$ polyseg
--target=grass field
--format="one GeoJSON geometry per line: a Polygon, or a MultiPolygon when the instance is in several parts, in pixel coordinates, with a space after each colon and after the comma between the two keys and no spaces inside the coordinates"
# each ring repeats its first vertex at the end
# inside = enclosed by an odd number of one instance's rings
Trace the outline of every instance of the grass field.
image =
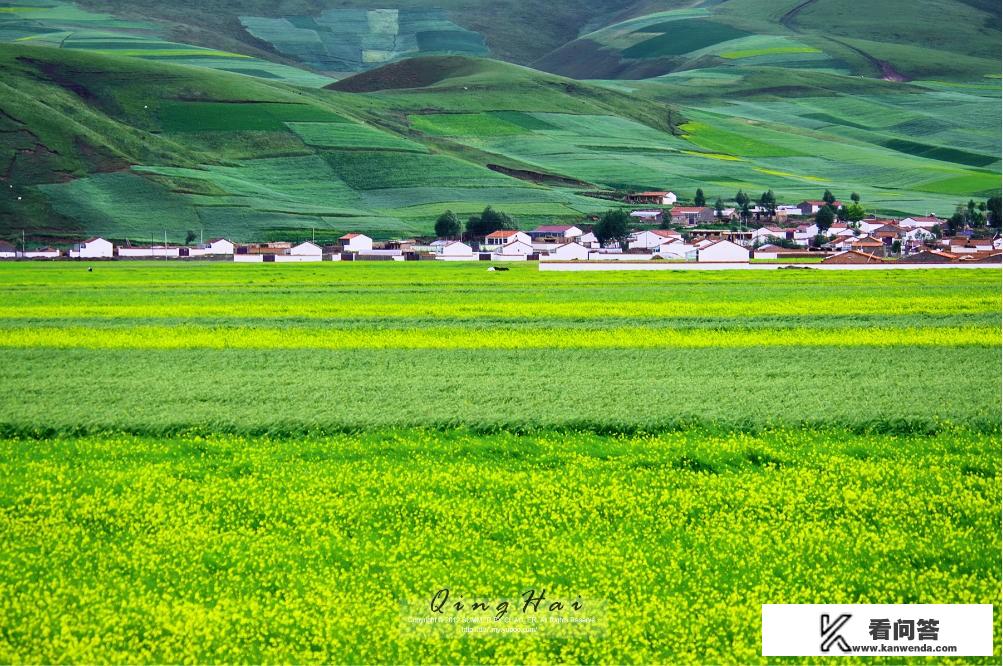
{"type": "Polygon", "coordinates": [[[496,274],[472,264],[257,266],[135,263],[0,265],[0,458],[0,600],[0,658],[4,661],[550,662],[759,663],[759,605],[768,602],[993,603],[1000,612],[999,271],[820,272],[553,274],[520,265],[496,274]],[[531,588],[555,598],[580,599],[597,622],[576,632],[545,627],[517,637],[420,628],[405,619],[443,586],[470,600],[516,599],[531,588]]]}

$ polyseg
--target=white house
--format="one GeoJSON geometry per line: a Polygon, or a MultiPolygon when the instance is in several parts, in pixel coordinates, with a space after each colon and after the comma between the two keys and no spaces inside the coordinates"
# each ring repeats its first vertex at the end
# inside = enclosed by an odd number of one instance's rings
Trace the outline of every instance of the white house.
{"type": "Polygon", "coordinates": [[[737,244],[727,240],[718,240],[706,245],[698,250],[697,259],[700,262],[749,262],[749,250],[737,244]]]}
{"type": "Polygon", "coordinates": [[[437,241],[432,244],[433,250],[436,254],[438,260],[474,260],[473,248],[465,243],[457,241],[437,241]]]}
{"type": "Polygon", "coordinates": [[[87,240],[80,244],[76,244],[70,252],[70,256],[76,258],[112,258],[114,255],[114,246],[111,242],[99,237],[95,237],[87,240]]]}
{"type": "Polygon", "coordinates": [[[908,229],[917,228],[931,229],[935,226],[939,225],[943,225],[943,221],[935,216],[925,216],[923,217],[911,217],[901,220],[898,224],[900,227],[908,229]]]}
{"type": "Polygon", "coordinates": [[[966,239],[962,237],[960,238],[953,238],[949,240],[949,252],[956,254],[971,254],[979,252],[988,252],[994,249],[994,241],[991,239],[966,239]]]}
{"type": "Polygon", "coordinates": [[[786,231],[780,227],[772,226],[764,226],[752,231],[752,235],[751,239],[754,245],[755,243],[768,242],[770,238],[782,239],[786,239],[786,231]]]}
{"type": "Polygon", "coordinates": [[[860,221],[856,224],[857,228],[865,235],[869,234],[873,231],[885,225],[885,222],[874,219],[865,219],[860,221]]]}
{"type": "Polygon", "coordinates": [[[696,258],[697,252],[696,246],[685,243],[681,241],[677,241],[664,244],[658,247],[656,251],[657,255],[665,259],[672,260],[691,260],[696,258]]]}
{"type": "Polygon", "coordinates": [[[356,233],[350,233],[343,236],[339,239],[343,246],[344,252],[358,252],[373,250],[373,240],[369,237],[365,235],[356,233]]]}
{"type": "Polygon", "coordinates": [[[677,195],[670,191],[646,191],[627,195],[625,199],[626,203],[643,204],[648,204],[670,206],[677,202],[677,195]]]}
{"type": "Polygon", "coordinates": [[[520,242],[527,245],[532,245],[532,240],[528,233],[516,230],[499,230],[488,234],[485,238],[484,249],[488,251],[495,251],[513,242],[520,242]]]}
{"type": "Polygon", "coordinates": [[[794,242],[802,246],[808,246],[813,238],[819,234],[819,227],[815,224],[804,224],[798,226],[795,230],[793,236],[794,242]]]}
{"type": "Polygon", "coordinates": [[[784,252],[784,248],[772,244],[768,244],[759,247],[753,251],[753,257],[756,259],[764,259],[775,260],[784,252]]]}
{"type": "Polygon", "coordinates": [[[0,241],[0,259],[13,259],[17,257],[16,247],[12,244],[8,242],[4,241],[0,241]]]}
{"type": "Polygon", "coordinates": [[[212,239],[202,247],[204,255],[234,255],[235,247],[233,243],[227,239],[223,238],[215,238],[217,239],[212,239]]]}
{"type": "Polygon", "coordinates": [[[923,242],[935,239],[936,237],[933,232],[924,227],[913,227],[903,234],[903,239],[910,242],[923,242]]]}
{"type": "Polygon", "coordinates": [[[663,221],[664,217],[663,211],[657,210],[638,210],[630,213],[630,217],[639,223],[652,224],[659,224],[663,221]]]}
{"type": "Polygon", "coordinates": [[[527,256],[535,253],[533,245],[527,242],[520,240],[514,240],[497,249],[496,249],[494,253],[505,256],[527,256]]]}
{"type": "Polygon", "coordinates": [[[681,234],[672,230],[665,230],[658,229],[654,230],[646,230],[633,233],[629,240],[628,248],[649,250],[657,248],[662,245],[681,240],[681,234]]]}
{"type": "Polygon", "coordinates": [[[581,238],[577,241],[586,248],[595,249],[599,248],[599,243],[597,238],[593,232],[588,232],[581,236],[581,238]]]}
{"type": "Polygon", "coordinates": [[[570,241],[580,238],[584,232],[578,227],[571,225],[544,225],[538,227],[532,231],[528,232],[534,242],[545,242],[549,239],[570,241]]]}
{"type": "Polygon", "coordinates": [[[288,254],[294,256],[313,256],[320,257],[323,255],[323,251],[321,247],[311,242],[307,241],[294,246],[289,250],[288,254]]]}
{"type": "Polygon", "coordinates": [[[573,260],[584,261],[589,259],[589,249],[579,243],[573,242],[562,245],[558,247],[549,254],[549,259],[556,260],[569,261],[573,260]]]}

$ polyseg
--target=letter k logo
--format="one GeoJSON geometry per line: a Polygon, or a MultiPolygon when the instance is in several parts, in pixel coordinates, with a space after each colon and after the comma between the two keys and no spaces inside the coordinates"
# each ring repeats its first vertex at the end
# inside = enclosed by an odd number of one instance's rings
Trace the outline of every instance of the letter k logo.
{"type": "Polygon", "coordinates": [[[851,652],[850,648],[847,642],[838,632],[848,621],[853,616],[850,614],[842,614],[837,617],[830,623],[828,614],[821,614],[820,633],[822,638],[821,647],[821,651],[825,652],[829,652],[834,644],[838,646],[843,652],[851,652]]]}

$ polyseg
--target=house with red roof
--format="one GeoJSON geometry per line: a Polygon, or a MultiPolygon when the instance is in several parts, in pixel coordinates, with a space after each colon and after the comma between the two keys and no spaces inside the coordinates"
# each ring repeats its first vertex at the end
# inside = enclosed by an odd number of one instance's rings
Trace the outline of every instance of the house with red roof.
{"type": "MultiPolygon", "coordinates": [[[[811,216],[817,214],[819,210],[827,205],[827,202],[820,200],[806,200],[797,204],[802,216],[811,216]]],[[[842,206],[842,202],[837,200],[832,205],[837,209],[842,206]]]]}
{"type": "Polygon", "coordinates": [[[531,246],[532,240],[528,233],[516,230],[499,230],[486,235],[483,247],[486,251],[492,251],[497,250],[513,242],[520,242],[531,246]]]}
{"type": "Polygon", "coordinates": [[[676,203],[677,197],[672,191],[648,191],[628,195],[624,201],[628,203],[661,205],[670,206],[676,203]]]}
{"type": "Polygon", "coordinates": [[[371,251],[373,248],[373,240],[369,237],[365,235],[356,233],[349,233],[339,238],[344,252],[354,252],[371,251]]]}

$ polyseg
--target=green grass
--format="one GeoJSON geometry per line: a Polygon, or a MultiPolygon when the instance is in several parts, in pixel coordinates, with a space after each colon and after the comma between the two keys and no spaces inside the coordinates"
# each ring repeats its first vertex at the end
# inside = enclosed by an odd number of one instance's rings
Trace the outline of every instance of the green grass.
{"type": "Polygon", "coordinates": [[[1,608],[9,628],[0,639],[0,657],[6,661],[265,662],[405,663],[430,661],[519,663],[564,658],[584,662],[767,663],[758,656],[760,603],[999,603],[999,467],[995,437],[960,431],[934,436],[856,436],[843,432],[768,431],[758,435],[721,436],[696,432],[634,438],[542,433],[528,437],[393,429],[354,435],[285,439],[226,437],[133,438],[120,436],[2,441],[0,502],[5,510],[0,586],[13,590],[1,608]],[[530,588],[550,599],[578,599],[597,625],[570,635],[547,627],[527,636],[462,636],[455,627],[422,630],[404,623],[411,613],[426,618],[429,601],[443,587],[469,601],[511,599],[510,621],[521,622],[519,597],[530,588]],[[51,632],[53,622],[73,629],[51,632]]]}
{"type": "Polygon", "coordinates": [[[228,263],[93,263],[0,264],[0,477],[2,589],[0,659],[11,662],[473,662],[758,663],[761,603],[992,603],[1000,610],[999,271],[819,272],[553,274],[520,264],[501,274],[477,265],[407,264],[239,265],[228,263]],[[407,624],[443,586],[468,600],[517,600],[527,589],[546,590],[547,599],[578,599],[597,622],[578,634],[547,628],[532,634],[469,636],[407,624]]]}
{"type": "Polygon", "coordinates": [[[646,58],[681,55],[723,42],[747,36],[749,33],[728,25],[700,19],[682,19],[644,27],[640,32],[661,34],[623,50],[623,56],[629,58],[646,58]]]}
{"type": "Polygon", "coordinates": [[[812,424],[860,430],[939,429],[944,422],[993,430],[999,420],[997,272],[967,273],[962,283],[951,272],[754,274],[552,275],[527,264],[500,276],[477,266],[421,265],[254,267],[234,265],[101,264],[90,274],[77,265],[2,267],[6,313],[0,331],[8,402],[0,407],[8,432],[124,430],[145,436],[201,427],[240,434],[371,427],[583,428],[657,431],[691,426],[750,428],[812,424]],[[955,390],[935,401],[901,399],[902,376],[917,394],[936,394],[948,376],[955,390]],[[631,406],[614,414],[596,413],[595,405],[608,404],[629,387],[631,406]],[[817,380],[820,357],[834,365],[825,382],[817,380]],[[832,400],[849,389],[868,400],[832,400]],[[189,386],[198,386],[202,399],[192,402],[189,386]],[[386,410],[386,395],[396,395],[394,409],[386,410]],[[91,391],[89,380],[100,380],[103,391],[91,391]],[[310,370],[288,379],[304,363],[310,370]],[[769,368],[779,358],[783,369],[769,368]]]}
{"type": "Polygon", "coordinates": [[[409,117],[411,127],[424,133],[441,136],[472,136],[476,137],[495,136],[509,136],[527,133],[527,128],[509,121],[494,114],[437,114],[435,115],[413,115],[409,117]]]}
{"type": "Polygon", "coordinates": [[[236,131],[249,130],[271,131],[283,129],[286,122],[339,123],[347,122],[335,114],[312,105],[298,104],[205,102],[164,102],[159,108],[159,116],[164,132],[236,131]]]}
{"type": "Polygon", "coordinates": [[[427,152],[426,148],[421,144],[403,139],[387,132],[382,132],[361,124],[338,122],[290,122],[286,125],[308,145],[323,148],[335,148],[391,150],[413,152],[427,152]]]}
{"type": "Polygon", "coordinates": [[[398,154],[370,151],[332,151],[323,155],[334,173],[352,187],[361,190],[413,187],[436,186],[445,182],[455,188],[469,188],[486,186],[502,187],[518,185],[519,181],[444,155],[398,154]]]}

